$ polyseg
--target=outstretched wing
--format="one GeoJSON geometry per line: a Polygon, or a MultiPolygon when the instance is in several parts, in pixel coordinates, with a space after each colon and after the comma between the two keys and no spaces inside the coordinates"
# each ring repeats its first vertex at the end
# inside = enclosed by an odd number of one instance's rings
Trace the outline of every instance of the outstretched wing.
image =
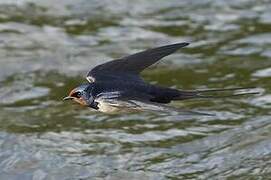
{"type": "MultiPolygon", "coordinates": [[[[123,92],[119,91],[112,91],[114,92],[110,92],[102,93],[98,94],[95,100],[99,104],[98,107],[114,107],[121,110],[123,112],[128,112],[132,110],[139,111],[144,111],[157,112],[166,113],[173,112],[177,115],[197,115],[212,116],[212,114],[207,113],[188,110],[171,107],[166,105],[154,102],[151,102],[150,99],[153,98],[152,96],[147,94],[133,91],[127,91],[123,92]]],[[[108,112],[104,109],[100,111],[106,112],[108,112]]],[[[111,110],[115,108],[113,108],[108,108],[108,110],[111,110]]]]}
{"type": "Polygon", "coordinates": [[[99,65],[95,67],[91,70],[90,71],[87,76],[87,80],[91,82],[96,81],[100,81],[121,80],[125,80],[129,81],[131,80],[139,82],[142,82],[142,79],[137,75],[146,68],[158,61],[164,57],[169,55],[173,53],[179,49],[188,45],[190,44],[188,43],[176,43],[178,44],[173,44],[155,48],[144,51],[128,56],[99,65]]]}

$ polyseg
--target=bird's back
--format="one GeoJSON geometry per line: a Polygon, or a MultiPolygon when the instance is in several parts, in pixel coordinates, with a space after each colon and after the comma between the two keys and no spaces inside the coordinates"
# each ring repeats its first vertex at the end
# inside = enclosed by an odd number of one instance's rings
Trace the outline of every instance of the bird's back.
{"type": "Polygon", "coordinates": [[[156,102],[163,103],[169,103],[171,100],[179,95],[179,91],[175,89],[164,87],[153,85],[147,83],[127,82],[117,82],[112,81],[110,82],[103,82],[95,83],[95,87],[93,92],[92,92],[94,96],[99,96],[99,94],[103,93],[103,95],[110,95],[115,94],[119,92],[122,93],[122,98],[127,99],[140,99],[146,101],[156,102]]]}

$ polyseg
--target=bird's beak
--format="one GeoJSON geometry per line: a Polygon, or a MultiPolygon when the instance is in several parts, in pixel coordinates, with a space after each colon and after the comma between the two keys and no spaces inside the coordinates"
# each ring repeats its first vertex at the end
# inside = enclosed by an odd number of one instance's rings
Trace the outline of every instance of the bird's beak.
{"type": "Polygon", "coordinates": [[[69,100],[74,99],[74,97],[68,96],[66,97],[64,97],[63,100],[69,100]]]}

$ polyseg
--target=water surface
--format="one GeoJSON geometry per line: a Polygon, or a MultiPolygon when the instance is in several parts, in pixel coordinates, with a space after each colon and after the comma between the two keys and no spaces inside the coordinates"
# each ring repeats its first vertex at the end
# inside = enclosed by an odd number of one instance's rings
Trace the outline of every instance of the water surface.
{"type": "Polygon", "coordinates": [[[1,0],[0,5],[0,179],[32,179],[36,180],[59,179],[212,179],[268,179],[271,174],[271,125],[270,121],[271,95],[270,79],[271,75],[271,2],[264,0],[253,1],[247,0],[211,1],[207,0],[183,1],[141,0],[137,1],[119,0],[85,0],[71,1],[11,0],[7,1],[1,0]],[[191,45],[166,58],[156,65],[143,73],[144,80],[182,89],[194,89],[240,87],[258,87],[260,95],[229,99],[195,100],[174,103],[175,107],[199,110],[217,114],[213,117],[187,117],[167,114],[151,113],[125,114],[110,116],[83,108],[75,104],[62,102],[62,98],[75,86],[86,81],[84,77],[89,69],[100,63],[148,48],[183,41],[191,42],[191,45]]]}

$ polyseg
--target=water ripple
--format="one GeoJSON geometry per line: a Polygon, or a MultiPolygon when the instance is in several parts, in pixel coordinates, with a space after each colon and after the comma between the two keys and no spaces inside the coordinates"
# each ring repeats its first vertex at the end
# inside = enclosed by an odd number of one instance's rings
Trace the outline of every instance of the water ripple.
{"type": "Polygon", "coordinates": [[[0,5],[0,159],[0,179],[182,179],[270,179],[270,148],[270,76],[271,72],[270,49],[271,40],[270,27],[271,18],[270,11],[271,5],[269,1],[235,0],[168,1],[156,0],[151,1],[143,0],[136,1],[124,0],[82,0],[74,1],[66,0],[59,2],[52,0],[29,0],[21,1],[13,0],[5,1],[1,0],[0,5]],[[103,62],[155,46],[183,41],[189,41],[191,45],[166,58],[158,64],[143,73],[144,80],[181,89],[240,87],[256,87],[262,94],[237,98],[211,99],[184,101],[171,104],[173,107],[210,113],[216,116],[185,116],[172,112],[146,112],[133,114],[107,115],[70,103],[62,102],[62,98],[74,87],[85,81],[84,76],[90,68],[103,62]]]}

